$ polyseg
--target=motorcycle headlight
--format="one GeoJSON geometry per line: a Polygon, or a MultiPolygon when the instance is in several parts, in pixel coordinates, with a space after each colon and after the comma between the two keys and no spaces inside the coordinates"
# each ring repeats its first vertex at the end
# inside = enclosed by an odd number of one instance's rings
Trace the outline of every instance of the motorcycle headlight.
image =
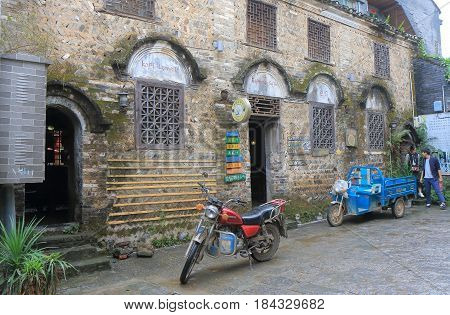
{"type": "Polygon", "coordinates": [[[208,205],[205,209],[205,216],[209,219],[213,220],[217,218],[219,214],[219,212],[218,208],[212,205],[208,205]]]}
{"type": "Polygon", "coordinates": [[[333,192],[337,194],[341,194],[345,193],[348,189],[348,183],[346,181],[342,180],[337,180],[333,186],[333,192]]]}

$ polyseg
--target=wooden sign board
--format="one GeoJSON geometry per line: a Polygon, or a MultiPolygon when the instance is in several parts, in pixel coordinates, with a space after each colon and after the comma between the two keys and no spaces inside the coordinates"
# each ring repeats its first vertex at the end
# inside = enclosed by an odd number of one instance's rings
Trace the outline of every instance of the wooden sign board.
{"type": "Polygon", "coordinates": [[[225,176],[225,183],[230,183],[234,182],[245,181],[246,179],[246,175],[244,174],[233,174],[235,175],[231,175],[225,176]]]}
{"type": "Polygon", "coordinates": [[[240,149],[240,144],[227,144],[226,147],[227,150],[236,150],[240,149]]]}
{"type": "Polygon", "coordinates": [[[242,168],[242,163],[227,163],[226,167],[227,169],[234,168],[242,168]]]}

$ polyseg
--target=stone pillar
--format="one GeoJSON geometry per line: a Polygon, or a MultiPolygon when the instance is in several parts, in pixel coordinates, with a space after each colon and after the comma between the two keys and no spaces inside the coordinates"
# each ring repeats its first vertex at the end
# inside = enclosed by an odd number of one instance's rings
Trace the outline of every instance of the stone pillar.
{"type": "Polygon", "coordinates": [[[14,186],[11,184],[0,185],[0,220],[5,227],[6,227],[7,231],[11,231],[12,228],[15,224],[15,218],[16,220],[15,211],[15,201],[14,186]]]}

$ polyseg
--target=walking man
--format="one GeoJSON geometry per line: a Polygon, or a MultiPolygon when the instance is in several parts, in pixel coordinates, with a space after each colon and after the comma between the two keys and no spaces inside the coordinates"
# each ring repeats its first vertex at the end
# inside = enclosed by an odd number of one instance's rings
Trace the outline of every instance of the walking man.
{"type": "Polygon", "coordinates": [[[419,155],[416,151],[415,145],[411,145],[409,152],[406,157],[406,161],[413,176],[415,176],[417,182],[418,188],[418,195],[421,199],[425,197],[422,192],[421,175],[419,164],[419,155]]]}
{"type": "Polygon", "coordinates": [[[431,205],[431,186],[434,189],[440,201],[440,208],[445,211],[446,207],[446,203],[443,194],[442,195],[443,179],[442,172],[440,168],[440,164],[438,159],[431,156],[431,151],[426,148],[422,150],[422,155],[424,159],[423,165],[423,169],[421,178],[421,182],[425,182],[424,183],[426,198],[426,206],[428,209],[431,205]]]}

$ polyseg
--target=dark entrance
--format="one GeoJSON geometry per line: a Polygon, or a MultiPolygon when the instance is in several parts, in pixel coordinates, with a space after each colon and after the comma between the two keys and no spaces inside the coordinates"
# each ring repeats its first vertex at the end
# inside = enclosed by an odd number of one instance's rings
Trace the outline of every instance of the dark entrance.
{"type": "Polygon", "coordinates": [[[77,154],[75,146],[76,129],[72,119],[61,110],[54,108],[48,108],[46,115],[46,140],[45,171],[45,182],[37,184],[26,184],[25,191],[25,217],[28,221],[32,218],[42,219],[41,223],[46,225],[72,222],[76,219],[77,197],[77,175],[75,169],[77,154]]]}
{"type": "Polygon", "coordinates": [[[252,118],[249,122],[249,143],[251,162],[251,186],[252,200],[253,206],[267,202],[267,182],[266,165],[265,142],[265,135],[264,120],[262,119],[252,118]]]}

